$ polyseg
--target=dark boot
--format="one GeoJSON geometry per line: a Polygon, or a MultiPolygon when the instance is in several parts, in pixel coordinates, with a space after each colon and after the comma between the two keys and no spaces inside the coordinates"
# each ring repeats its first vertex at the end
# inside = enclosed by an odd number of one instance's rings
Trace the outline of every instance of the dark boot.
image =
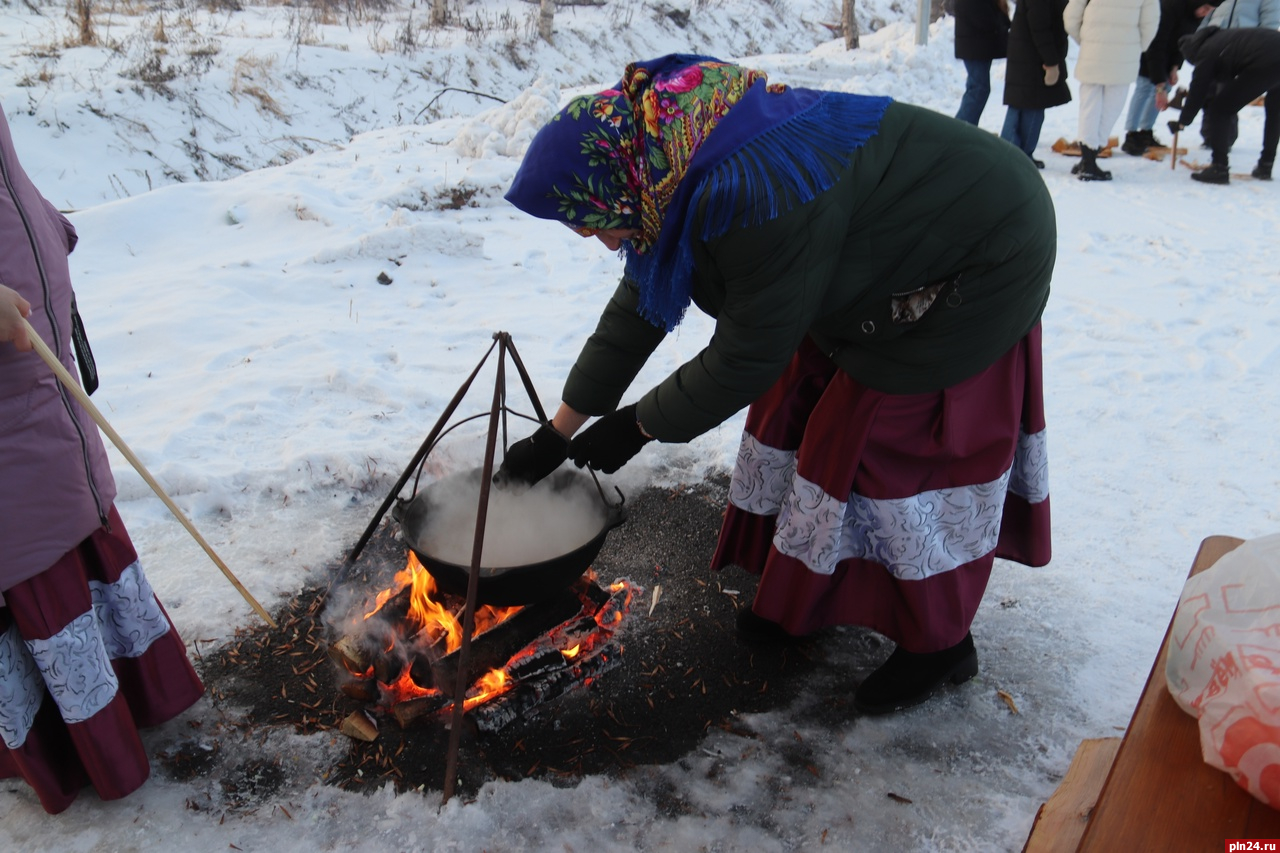
{"type": "Polygon", "coordinates": [[[1111,172],[1103,170],[1097,165],[1098,150],[1081,144],[1082,159],[1080,165],[1079,171],[1075,173],[1080,181],[1108,181],[1112,179],[1111,172]]]}
{"type": "Polygon", "coordinates": [[[1272,180],[1272,172],[1274,161],[1260,159],[1252,173],[1252,177],[1262,180],[1272,180]]]}
{"type": "Polygon", "coordinates": [[[1196,181],[1208,184],[1225,185],[1230,183],[1229,169],[1226,163],[1215,162],[1206,168],[1192,173],[1191,178],[1196,181]]]}
{"type": "Polygon", "coordinates": [[[1125,139],[1121,146],[1123,152],[1132,156],[1141,156],[1145,151],[1148,146],[1148,142],[1146,138],[1146,132],[1138,130],[1126,132],[1125,139]]]}
{"type": "Polygon", "coordinates": [[[1164,148],[1168,147],[1166,144],[1154,136],[1154,131],[1149,129],[1144,132],[1148,149],[1153,148],[1164,148]]]}
{"type": "Polygon", "coordinates": [[[864,714],[882,714],[904,709],[924,702],[945,683],[960,684],[972,678],[978,671],[977,656],[971,634],[966,634],[962,641],[953,647],[933,653],[911,653],[898,646],[887,661],[867,677],[854,693],[854,706],[864,714]]]}
{"type": "Polygon", "coordinates": [[[790,634],[781,625],[758,615],[749,606],[738,611],[735,618],[738,637],[746,644],[756,646],[786,645],[796,643],[804,639],[790,634]]]}

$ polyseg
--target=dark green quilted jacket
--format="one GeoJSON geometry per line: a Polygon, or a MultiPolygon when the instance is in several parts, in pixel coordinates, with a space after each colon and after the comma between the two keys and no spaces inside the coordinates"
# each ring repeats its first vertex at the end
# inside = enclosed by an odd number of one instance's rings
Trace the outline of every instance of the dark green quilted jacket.
{"type": "MultiPolygon", "coordinates": [[[[850,166],[833,187],[810,202],[760,226],[741,228],[694,246],[693,303],[716,319],[715,333],[705,348],[640,399],[637,414],[646,432],[665,442],[687,441],[711,429],[751,403],[773,385],[807,334],[843,369],[862,384],[891,393],[921,393],[945,388],[988,367],[1038,323],[1048,296],[1056,249],[1056,228],[1052,200],[1036,168],[1022,152],[989,133],[927,109],[895,103],[887,109],[878,132],[859,150],[850,166]]],[[[665,334],[637,314],[638,291],[625,276],[571,371],[561,398],[587,416],[610,413],[665,334]]]]}

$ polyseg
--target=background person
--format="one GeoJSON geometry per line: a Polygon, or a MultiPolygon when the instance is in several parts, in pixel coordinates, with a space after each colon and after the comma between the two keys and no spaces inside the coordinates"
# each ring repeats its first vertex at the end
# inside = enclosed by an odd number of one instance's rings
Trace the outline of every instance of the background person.
{"type": "MultiPolygon", "coordinates": [[[[1275,30],[1280,27],[1280,0],[1225,0],[1218,8],[1201,23],[1201,30],[1211,26],[1224,29],[1260,27],[1264,29],[1275,30]]],[[[1201,123],[1200,133],[1205,147],[1211,148],[1211,115],[1206,111],[1201,123]]],[[[1233,113],[1229,120],[1233,126],[1223,132],[1233,138],[1239,132],[1236,125],[1237,115],[1233,113]]]]}
{"type": "Polygon", "coordinates": [[[1164,148],[1164,144],[1153,134],[1157,115],[1168,107],[1168,92],[1178,83],[1178,71],[1184,60],[1178,48],[1178,40],[1195,31],[1205,17],[1212,13],[1221,0],[1161,0],[1160,22],[1155,38],[1140,58],[1140,68],[1130,99],[1125,125],[1126,134],[1120,149],[1131,156],[1140,156],[1151,148],[1164,148]]]}
{"type": "Polygon", "coordinates": [[[1069,103],[1071,96],[1066,77],[1066,62],[1068,39],[1063,21],[1066,0],[1022,0],[1016,3],[1010,31],[1003,102],[1008,107],[1000,136],[1023,151],[1039,169],[1045,164],[1034,156],[1043,124],[1045,109],[1069,103]]]}
{"type": "Polygon", "coordinates": [[[1082,181],[1111,180],[1112,174],[1098,167],[1097,158],[1107,145],[1110,133],[1124,108],[1130,84],[1138,73],[1140,56],[1155,38],[1161,15],[1158,0],[1069,0],[1064,13],[1064,24],[1069,35],[1081,46],[1073,74],[1079,82],[1078,136],[1082,159],[1071,171],[1082,181]]]}
{"type": "Polygon", "coordinates": [[[563,223],[626,254],[626,273],[572,369],[553,420],[509,449],[498,477],[536,482],[568,458],[612,474],[652,440],[686,443],[750,405],[713,567],[737,565],[762,575],[753,604],[739,624],[747,632],[801,635],[838,623],[870,626],[898,644],[893,653],[854,693],[864,713],[885,713],[923,701],[944,683],[965,681],[978,670],[970,629],[996,555],[1039,566],[1050,558],[1039,328],[1056,254],[1056,226],[1049,191],[1031,163],[993,135],[933,111],[877,97],[768,86],[762,73],[702,57],[674,55],[631,65],[615,88],[574,99],[540,130],[530,146],[506,198],[528,214],[563,223]],[[634,377],[691,303],[717,319],[715,333],[704,349],[634,403],[617,408],[634,377]]]}
{"type": "Polygon", "coordinates": [[[1196,67],[1179,119],[1169,123],[1173,133],[1190,125],[1201,108],[1205,110],[1213,161],[1208,168],[1191,173],[1192,179],[1209,184],[1229,184],[1229,153],[1238,136],[1238,111],[1264,94],[1266,99],[1263,138],[1259,160],[1252,174],[1256,178],[1270,181],[1280,135],[1280,31],[1257,28],[1221,29],[1207,26],[1180,41],[1182,54],[1196,67]]]}
{"type": "Polygon", "coordinates": [[[40,195],[18,162],[7,122],[0,116],[0,265],[0,495],[0,778],[23,778],[50,814],[66,809],[85,785],[92,785],[103,800],[123,797],[145,783],[151,769],[137,729],[166,721],[192,705],[204,691],[180,639],[150,587],[114,503],[115,485],[96,424],[32,348],[19,318],[24,316],[72,374],[71,335],[72,291],[67,257],[78,239],[71,223],[40,195]]]}
{"type": "Polygon", "coordinates": [[[956,0],[954,9],[955,19],[954,53],[956,58],[963,61],[966,71],[966,86],[955,118],[977,126],[991,92],[990,73],[993,60],[1006,58],[1010,23],[1008,0],[956,0]]]}

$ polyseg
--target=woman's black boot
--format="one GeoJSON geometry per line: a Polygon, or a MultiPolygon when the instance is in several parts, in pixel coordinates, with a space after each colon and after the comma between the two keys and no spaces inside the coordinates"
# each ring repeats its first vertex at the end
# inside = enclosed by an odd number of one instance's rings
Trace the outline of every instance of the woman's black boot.
{"type": "Polygon", "coordinates": [[[1097,164],[1098,149],[1093,149],[1081,143],[1080,147],[1082,158],[1079,170],[1076,174],[1079,180],[1086,181],[1108,181],[1112,179],[1111,172],[1102,170],[1097,164]]]}
{"type": "Polygon", "coordinates": [[[896,648],[887,661],[868,676],[855,692],[854,706],[863,713],[874,715],[901,710],[924,702],[945,683],[960,684],[972,678],[978,671],[977,656],[971,634],[967,634],[961,642],[947,649],[930,653],[911,653],[900,647],[896,648]]]}
{"type": "Polygon", "coordinates": [[[1252,172],[1252,177],[1262,180],[1272,180],[1272,172],[1274,161],[1270,160],[1260,160],[1252,172]]]}
{"type": "Polygon", "coordinates": [[[791,635],[779,624],[758,615],[748,606],[738,611],[735,618],[737,634],[742,641],[751,645],[781,645],[795,643],[805,638],[791,635]]]}

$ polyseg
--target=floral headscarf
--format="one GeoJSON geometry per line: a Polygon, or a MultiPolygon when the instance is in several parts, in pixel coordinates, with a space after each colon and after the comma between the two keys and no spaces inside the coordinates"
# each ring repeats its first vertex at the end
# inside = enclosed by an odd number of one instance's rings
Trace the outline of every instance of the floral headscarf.
{"type": "Polygon", "coordinates": [[[608,90],[575,98],[536,134],[505,198],[530,215],[563,222],[586,236],[608,229],[635,229],[640,235],[626,242],[627,272],[639,284],[641,314],[668,331],[678,323],[691,299],[692,275],[688,207],[703,189],[725,204],[709,204],[701,239],[722,235],[735,224],[746,225],[767,221],[829,188],[857,149],[875,132],[889,100],[768,85],[765,73],[707,57],[675,54],[628,66],[620,83],[608,90]],[[745,220],[733,221],[733,198],[745,184],[760,196],[745,220]],[[734,170],[716,170],[727,158],[744,154],[734,170]]]}
{"type": "Polygon", "coordinates": [[[520,174],[507,197],[534,215],[557,219],[588,236],[602,230],[620,228],[640,230],[641,235],[630,243],[636,252],[644,255],[658,238],[666,210],[696,151],[731,107],[766,74],[708,58],[678,55],[646,63],[631,63],[616,88],[574,98],[540,133],[534,145],[557,153],[555,160],[538,166],[537,184],[549,187],[550,197],[536,200],[554,203],[554,215],[550,217],[545,202],[534,211],[515,200],[522,196],[520,174]]]}

